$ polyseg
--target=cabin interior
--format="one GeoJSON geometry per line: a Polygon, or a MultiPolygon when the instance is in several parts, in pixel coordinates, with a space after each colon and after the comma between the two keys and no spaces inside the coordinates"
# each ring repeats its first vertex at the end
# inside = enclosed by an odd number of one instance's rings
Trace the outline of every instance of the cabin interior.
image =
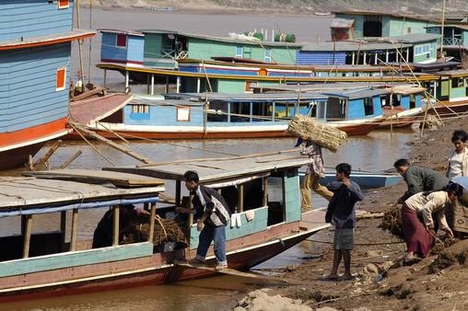
{"type": "MultiPolygon", "coordinates": [[[[122,227],[122,211],[119,205],[111,205],[104,207],[100,203],[94,208],[75,209],[66,211],[54,212],[50,206],[41,206],[37,209],[46,208],[50,212],[31,215],[0,217],[0,249],[0,261],[12,260],[73,251],[88,250],[93,249],[93,234],[100,221],[111,211],[112,215],[109,228],[113,232],[108,232],[112,240],[110,247],[130,243],[145,242],[149,240],[154,243],[154,253],[188,247],[186,243],[178,241],[171,241],[170,237],[163,243],[157,244],[155,240],[157,235],[158,226],[165,224],[165,220],[176,219],[184,235],[190,235],[193,222],[193,217],[178,216],[174,207],[191,203],[187,191],[182,189],[182,181],[175,181],[175,196],[171,197],[162,194],[157,198],[158,203],[135,203],[135,206],[144,209],[147,214],[142,216],[138,216],[138,223],[130,222],[131,230],[127,227],[122,227]],[[151,214],[158,215],[151,221],[151,214]],[[146,224],[147,232],[141,229],[146,224]]],[[[270,226],[285,222],[291,222],[300,220],[300,208],[298,199],[299,185],[299,179],[297,169],[287,170],[282,169],[269,173],[264,173],[210,184],[208,185],[221,192],[235,215],[249,211],[267,210],[267,219],[259,217],[251,221],[251,226],[265,229],[270,226]],[[297,194],[292,197],[291,193],[297,194]]],[[[227,230],[243,230],[228,225],[227,230]]],[[[166,184],[166,192],[172,187],[166,184]]],[[[245,223],[246,231],[249,225],[245,223]]],[[[188,236],[185,241],[190,241],[188,236]]]]}

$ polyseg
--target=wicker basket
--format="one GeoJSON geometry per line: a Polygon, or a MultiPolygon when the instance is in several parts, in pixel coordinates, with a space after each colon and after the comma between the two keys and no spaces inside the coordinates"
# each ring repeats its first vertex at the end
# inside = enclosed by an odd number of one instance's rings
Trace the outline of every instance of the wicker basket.
{"type": "Polygon", "coordinates": [[[322,123],[316,121],[316,119],[304,116],[305,115],[297,115],[289,122],[288,131],[294,135],[300,137],[310,140],[319,145],[333,152],[336,152],[342,144],[346,141],[347,137],[346,133],[332,126],[322,123]]]}

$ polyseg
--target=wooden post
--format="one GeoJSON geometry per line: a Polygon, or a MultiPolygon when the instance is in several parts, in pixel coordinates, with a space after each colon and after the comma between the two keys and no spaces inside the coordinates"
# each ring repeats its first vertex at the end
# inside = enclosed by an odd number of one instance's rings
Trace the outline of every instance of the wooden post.
{"type": "Polygon", "coordinates": [[[76,244],[78,232],[78,209],[73,209],[72,216],[71,239],[70,237],[70,251],[75,251],[76,249],[76,244]]]}
{"type": "Polygon", "coordinates": [[[104,80],[103,84],[103,88],[106,89],[107,87],[107,69],[104,69],[104,75],[103,80],[104,80]]]}
{"type": "Polygon", "coordinates": [[[175,198],[175,202],[176,206],[181,206],[181,181],[177,180],[179,181],[176,181],[176,185],[175,198]]]}
{"type": "Polygon", "coordinates": [[[154,242],[154,235],[155,225],[156,207],[156,203],[151,203],[150,220],[149,236],[148,241],[152,243],[154,242]]]}
{"type": "Polygon", "coordinates": [[[30,243],[31,239],[32,223],[32,215],[28,215],[26,216],[25,217],[25,223],[23,237],[24,242],[23,247],[23,258],[28,258],[29,256],[30,243]]]}
{"type": "Polygon", "coordinates": [[[240,184],[238,186],[238,206],[237,211],[238,213],[242,213],[244,210],[244,199],[243,201],[244,195],[244,185],[240,184]]]}
{"type": "Polygon", "coordinates": [[[60,215],[60,230],[62,238],[61,247],[61,251],[65,251],[64,246],[65,246],[66,228],[66,211],[62,211],[60,215]]]}
{"type": "Polygon", "coordinates": [[[119,245],[119,225],[120,211],[120,207],[119,205],[111,207],[113,208],[113,246],[115,246],[119,245]]]}
{"type": "Polygon", "coordinates": [[[267,206],[268,202],[268,178],[263,178],[263,186],[264,190],[263,197],[263,206],[267,206]]]}

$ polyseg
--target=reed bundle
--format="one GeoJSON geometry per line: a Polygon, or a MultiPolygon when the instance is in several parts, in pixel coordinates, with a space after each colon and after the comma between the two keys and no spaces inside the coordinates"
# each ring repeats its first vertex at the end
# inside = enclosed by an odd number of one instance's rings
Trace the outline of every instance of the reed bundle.
{"type": "Polygon", "coordinates": [[[381,224],[378,226],[381,228],[388,231],[397,237],[401,239],[404,239],[403,229],[402,225],[401,212],[400,208],[397,205],[384,213],[381,224]]]}
{"type": "Polygon", "coordinates": [[[288,131],[294,135],[311,141],[333,152],[336,152],[342,144],[346,141],[347,137],[346,133],[332,126],[322,123],[316,121],[316,119],[304,116],[305,115],[297,115],[289,122],[288,131]]]}
{"type": "MultiPolygon", "coordinates": [[[[188,244],[187,240],[186,235],[182,227],[176,219],[167,219],[156,216],[155,227],[153,238],[153,245],[162,245],[167,242],[171,242],[182,243],[188,244]]],[[[149,223],[145,221],[130,228],[126,230],[125,237],[121,244],[135,243],[134,242],[148,241],[149,233],[149,223]]]]}

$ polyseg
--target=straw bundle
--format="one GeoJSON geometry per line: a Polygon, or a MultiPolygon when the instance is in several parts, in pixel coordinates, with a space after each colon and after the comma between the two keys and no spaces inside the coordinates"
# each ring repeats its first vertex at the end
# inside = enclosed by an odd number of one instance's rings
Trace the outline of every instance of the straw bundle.
{"type": "Polygon", "coordinates": [[[347,137],[346,133],[332,126],[318,122],[313,118],[307,117],[303,115],[297,115],[289,122],[288,131],[297,136],[310,140],[319,145],[333,152],[336,152],[342,144],[346,141],[347,137]]]}
{"type": "MultiPolygon", "coordinates": [[[[166,242],[172,242],[183,243],[187,244],[186,233],[176,219],[169,219],[161,218],[157,215],[155,223],[155,229],[153,237],[153,245],[162,245],[166,242]]],[[[136,242],[147,241],[149,236],[149,219],[143,219],[145,220],[136,225],[129,227],[125,229],[125,237],[122,242],[122,244],[134,243],[136,242]]]]}

